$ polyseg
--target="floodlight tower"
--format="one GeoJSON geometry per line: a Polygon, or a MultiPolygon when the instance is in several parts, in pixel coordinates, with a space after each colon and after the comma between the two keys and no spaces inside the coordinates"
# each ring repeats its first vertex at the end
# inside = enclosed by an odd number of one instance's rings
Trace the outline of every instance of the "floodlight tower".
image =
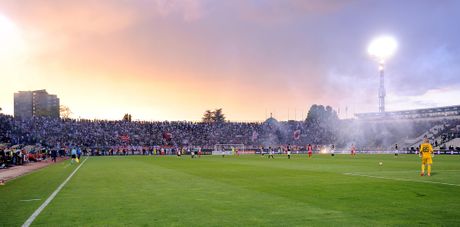
{"type": "Polygon", "coordinates": [[[391,37],[387,36],[383,36],[375,39],[372,41],[368,48],[368,52],[379,64],[380,83],[378,95],[379,95],[379,112],[384,114],[385,110],[385,99],[386,93],[384,83],[384,74],[385,62],[388,58],[392,56],[395,51],[397,47],[397,43],[395,39],[391,37]]]}
{"type": "Polygon", "coordinates": [[[382,63],[381,62],[379,66],[380,76],[379,94],[379,112],[381,113],[385,112],[385,99],[386,93],[384,85],[384,64],[382,63]]]}

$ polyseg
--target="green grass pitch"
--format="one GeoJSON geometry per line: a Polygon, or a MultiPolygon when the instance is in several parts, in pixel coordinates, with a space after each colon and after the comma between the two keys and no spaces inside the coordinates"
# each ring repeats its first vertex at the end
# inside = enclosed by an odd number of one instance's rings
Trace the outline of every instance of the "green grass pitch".
{"type": "MultiPolygon", "coordinates": [[[[420,177],[420,159],[415,155],[402,155],[395,159],[393,155],[359,155],[353,158],[348,155],[315,155],[310,160],[304,155],[296,155],[290,160],[280,154],[271,160],[254,154],[237,157],[205,156],[199,158],[163,156],[90,157],[31,225],[34,226],[351,226],[425,225],[444,226],[460,226],[460,156],[435,156],[432,177],[420,177]]],[[[0,187],[0,226],[20,226],[50,195],[69,175],[77,167],[65,161],[11,181],[0,187]]]]}

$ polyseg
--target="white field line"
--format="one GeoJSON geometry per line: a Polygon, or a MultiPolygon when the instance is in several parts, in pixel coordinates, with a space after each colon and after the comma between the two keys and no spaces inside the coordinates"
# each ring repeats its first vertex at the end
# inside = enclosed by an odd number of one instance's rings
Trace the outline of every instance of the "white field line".
{"type": "Polygon", "coordinates": [[[26,202],[35,201],[42,200],[40,199],[29,199],[27,200],[21,200],[19,201],[26,202]]]}
{"type": "Polygon", "coordinates": [[[79,169],[87,160],[89,158],[86,158],[68,177],[57,189],[53,192],[41,206],[28,218],[22,226],[23,227],[29,227],[36,218],[44,209],[55,197],[65,185],[79,169]]]}
{"type": "MultiPolygon", "coordinates": [[[[387,171],[384,170],[380,171],[372,171],[370,172],[383,173],[420,173],[420,170],[389,170],[387,171]]],[[[432,173],[445,172],[460,172],[460,170],[434,170],[436,171],[432,171],[432,173]]],[[[361,173],[357,173],[355,174],[359,174],[361,173]]]]}
{"type": "Polygon", "coordinates": [[[364,174],[348,173],[344,173],[344,175],[354,176],[367,177],[372,178],[389,180],[402,181],[411,182],[424,183],[437,184],[453,186],[460,187],[460,184],[454,184],[441,182],[431,181],[416,180],[400,178],[395,178],[379,176],[368,175],[364,174]]]}

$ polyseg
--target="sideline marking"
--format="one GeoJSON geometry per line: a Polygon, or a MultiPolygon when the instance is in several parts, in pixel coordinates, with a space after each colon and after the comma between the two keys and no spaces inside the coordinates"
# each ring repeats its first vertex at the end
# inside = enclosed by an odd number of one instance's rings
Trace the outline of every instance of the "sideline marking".
{"type": "Polygon", "coordinates": [[[29,199],[27,200],[18,200],[24,202],[36,201],[40,200],[42,199],[29,199]]]}
{"type": "Polygon", "coordinates": [[[71,178],[79,169],[86,161],[89,158],[86,158],[68,177],[57,189],[53,192],[41,206],[28,218],[22,226],[23,227],[29,227],[36,218],[44,209],[55,197],[59,192],[71,178]]]}
{"type": "MultiPolygon", "coordinates": [[[[378,171],[369,171],[369,173],[420,173],[420,170],[380,170],[378,171]]],[[[435,170],[437,171],[432,171],[433,173],[444,172],[460,172],[460,170],[435,170]]],[[[346,174],[356,174],[354,173],[343,173],[346,174]]],[[[360,173],[355,173],[358,174],[360,173]]]]}
{"type": "Polygon", "coordinates": [[[431,181],[415,180],[400,178],[395,178],[379,176],[375,176],[363,174],[347,173],[343,173],[344,175],[355,176],[367,177],[371,178],[382,179],[400,181],[412,182],[423,183],[439,184],[446,185],[460,187],[460,185],[458,184],[454,184],[441,182],[431,181]]]}

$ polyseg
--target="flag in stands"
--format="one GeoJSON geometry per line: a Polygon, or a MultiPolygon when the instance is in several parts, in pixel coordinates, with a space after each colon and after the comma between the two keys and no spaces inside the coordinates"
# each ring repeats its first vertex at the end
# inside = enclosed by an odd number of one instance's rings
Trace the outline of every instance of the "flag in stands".
{"type": "Polygon", "coordinates": [[[172,133],[168,132],[164,132],[163,135],[163,139],[166,141],[171,141],[172,137],[173,137],[172,133]]]}
{"type": "Polygon", "coordinates": [[[300,129],[296,130],[295,129],[293,136],[295,140],[299,140],[300,139],[301,131],[300,129]]]}
{"type": "Polygon", "coordinates": [[[130,139],[129,135],[122,135],[121,137],[120,135],[120,140],[124,142],[128,142],[130,139]]]}

